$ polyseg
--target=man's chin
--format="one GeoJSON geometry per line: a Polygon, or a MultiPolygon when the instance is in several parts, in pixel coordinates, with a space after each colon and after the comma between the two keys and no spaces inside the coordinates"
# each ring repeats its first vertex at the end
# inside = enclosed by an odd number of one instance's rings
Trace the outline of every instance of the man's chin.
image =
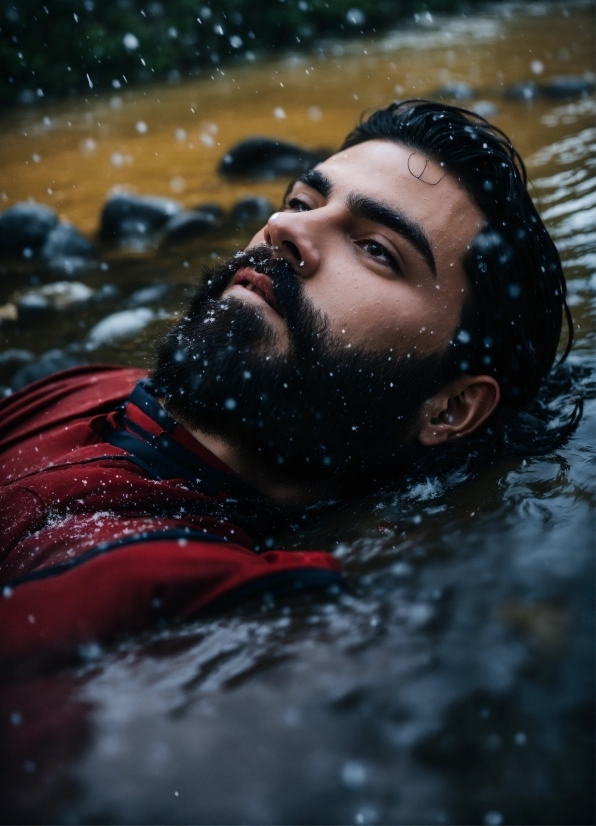
{"type": "Polygon", "coordinates": [[[286,323],[277,310],[269,304],[257,293],[249,290],[239,284],[235,284],[225,290],[222,299],[222,303],[234,305],[238,308],[237,312],[247,312],[256,314],[261,321],[274,333],[274,339],[269,341],[269,345],[274,344],[276,351],[281,355],[289,349],[289,337],[286,323]]]}

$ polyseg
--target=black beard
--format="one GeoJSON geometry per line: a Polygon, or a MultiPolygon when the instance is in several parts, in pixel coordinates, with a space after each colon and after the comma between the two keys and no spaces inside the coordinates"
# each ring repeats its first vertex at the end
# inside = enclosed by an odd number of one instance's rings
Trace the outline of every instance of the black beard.
{"type": "Polygon", "coordinates": [[[390,349],[382,353],[348,345],[330,331],[329,320],[305,297],[300,279],[286,260],[271,258],[271,247],[261,246],[237,254],[220,267],[206,270],[203,284],[199,287],[186,316],[164,337],[159,347],[154,378],[156,392],[163,395],[168,411],[188,427],[222,436],[244,455],[252,456],[292,483],[327,486],[341,493],[358,493],[405,474],[418,451],[411,433],[422,403],[440,387],[441,355],[401,357],[390,349]],[[259,308],[232,297],[221,298],[237,271],[247,266],[272,277],[276,308],[287,324],[290,345],[284,355],[276,348],[277,334],[260,313],[259,308]]]}

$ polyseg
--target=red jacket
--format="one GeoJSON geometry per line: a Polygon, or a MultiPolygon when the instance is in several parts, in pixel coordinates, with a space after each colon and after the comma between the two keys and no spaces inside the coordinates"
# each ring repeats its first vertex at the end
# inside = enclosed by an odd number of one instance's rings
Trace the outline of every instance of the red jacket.
{"type": "Polygon", "coordinates": [[[253,542],[238,524],[248,512],[263,509],[263,499],[177,424],[151,395],[141,371],[110,366],[78,367],[40,380],[0,402],[0,616],[0,656],[67,650],[90,641],[106,642],[118,634],[135,632],[166,616],[189,617],[208,607],[213,608],[261,591],[290,592],[306,588],[325,587],[339,582],[339,564],[329,553],[311,551],[252,550],[253,542]]]}

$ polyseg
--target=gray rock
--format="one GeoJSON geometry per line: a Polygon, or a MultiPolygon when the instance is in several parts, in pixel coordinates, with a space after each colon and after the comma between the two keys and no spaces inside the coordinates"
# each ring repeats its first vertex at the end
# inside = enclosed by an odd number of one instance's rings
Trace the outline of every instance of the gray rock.
{"type": "Polygon", "coordinates": [[[482,100],[475,103],[472,108],[475,113],[484,118],[490,118],[495,116],[499,112],[499,108],[494,102],[486,100],[482,100]]]}
{"type": "Polygon", "coordinates": [[[466,101],[474,99],[476,96],[476,91],[470,84],[463,82],[452,82],[454,83],[447,84],[437,90],[433,95],[441,99],[451,99],[459,101],[466,101]]]}
{"type": "Polygon", "coordinates": [[[19,320],[36,319],[53,311],[62,311],[83,306],[91,301],[94,296],[94,291],[81,282],[69,282],[63,281],[44,285],[29,291],[16,297],[19,320]]]}
{"type": "Polygon", "coordinates": [[[120,297],[121,293],[120,289],[115,284],[105,283],[93,294],[92,302],[95,304],[116,300],[120,297]]]}
{"type": "Polygon", "coordinates": [[[89,343],[94,346],[108,345],[125,338],[133,336],[139,332],[156,317],[154,311],[145,307],[124,310],[114,313],[101,321],[92,328],[88,334],[89,343]]]}
{"type": "Polygon", "coordinates": [[[81,233],[69,223],[60,223],[50,231],[41,249],[40,256],[46,260],[51,260],[57,258],[68,258],[73,257],[87,259],[96,257],[96,250],[93,244],[81,233]]]}
{"type": "Polygon", "coordinates": [[[526,102],[531,102],[541,96],[541,90],[533,79],[521,82],[517,83],[507,88],[505,92],[506,97],[512,100],[518,100],[526,102]]]}
{"type": "Polygon", "coordinates": [[[556,99],[563,99],[580,96],[586,96],[593,93],[596,87],[594,79],[561,76],[554,79],[544,87],[544,92],[548,97],[556,99]]]}
{"type": "Polygon", "coordinates": [[[69,278],[86,273],[95,268],[97,262],[90,258],[85,258],[77,256],[58,256],[47,261],[47,267],[55,277],[59,276],[69,278]]]}
{"type": "Polygon", "coordinates": [[[153,303],[160,302],[171,289],[170,284],[157,284],[141,288],[132,293],[128,300],[129,307],[137,307],[153,303]]]}
{"type": "Polygon", "coordinates": [[[187,240],[204,235],[208,232],[216,227],[217,223],[213,215],[209,212],[198,210],[184,211],[173,216],[163,227],[162,241],[168,242],[187,240]]]}
{"type": "Polygon", "coordinates": [[[223,207],[218,204],[212,203],[205,203],[193,208],[197,211],[204,213],[211,214],[216,225],[219,226],[224,222],[226,213],[223,207]]]}
{"type": "Polygon", "coordinates": [[[49,234],[58,225],[58,218],[55,212],[48,207],[40,204],[24,202],[20,202],[5,210],[0,216],[0,254],[11,254],[24,253],[29,257],[41,248],[49,234]]]}
{"type": "Polygon", "coordinates": [[[160,229],[175,215],[182,211],[181,205],[173,199],[156,197],[136,196],[128,194],[120,194],[112,197],[107,201],[102,210],[100,232],[102,239],[120,239],[145,237],[160,229]]]}
{"type": "Polygon", "coordinates": [[[288,177],[299,174],[309,169],[331,153],[323,150],[311,151],[286,142],[263,137],[254,137],[243,141],[231,148],[222,159],[218,168],[219,174],[227,178],[248,178],[260,180],[271,180],[281,177],[288,177]]]}
{"type": "Polygon", "coordinates": [[[83,365],[87,363],[85,361],[56,349],[47,352],[38,360],[24,366],[15,372],[11,380],[10,385],[14,392],[31,383],[52,374],[66,369],[83,365]]]}
{"type": "Polygon", "coordinates": [[[269,199],[262,196],[248,196],[239,200],[234,206],[231,211],[230,216],[231,221],[238,226],[243,226],[251,224],[263,224],[274,213],[276,208],[269,199]]]}

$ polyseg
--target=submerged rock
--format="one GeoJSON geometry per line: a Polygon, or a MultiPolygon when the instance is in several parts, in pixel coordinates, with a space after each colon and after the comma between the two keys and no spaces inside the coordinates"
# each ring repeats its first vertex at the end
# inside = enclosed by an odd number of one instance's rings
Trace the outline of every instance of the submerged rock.
{"type": "Polygon", "coordinates": [[[208,203],[210,202],[195,206],[194,211],[206,213],[212,216],[217,226],[221,226],[225,219],[225,210],[221,205],[214,203],[208,203]]]}
{"type": "Polygon", "coordinates": [[[170,218],[163,228],[162,242],[171,242],[175,241],[188,240],[195,237],[199,237],[216,228],[219,224],[213,214],[209,212],[197,209],[192,211],[184,211],[177,214],[170,218]]]}
{"type": "Polygon", "coordinates": [[[54,349],[47,352],[37,360],[20,368],[13,376],[10,382],[10,386],[14,392],[35,381],[62,370],[86,364],[87,362],[79,358],[66,353],[58,349],[54,349]]]}
{"type": "Polygon", "coordinates": [[[579,96],[585,96],[593,93],[596,87],[594,78],[569,77],[561,76],[554,79],[544,87],[544,92],[548,97],[556,99],[564,99],[579,96]]]}
{"type": "Polygon", "coordinates": [[[88,340],[91,345],[96,346],[105,345],[134,335],[139,332],[156,317],[154,311],[146,307],[119,311],[109,316],[98,323],[88,332],[88,340]]]}
{"type": "Polygon", "coordinates": [[[494,102],[486,100],[476,101],[472,108],[475,113],[481,117],[486,118],[494,117],[499,112],[499,108],[494,102]]]}
{"type": "Polygon", "coordinates": [[[19,320],[26,320],[30,318],[38,318],[53,311],[62,311],[82,306],[92,300],[94,296],[94,290],[80,282],[68,282],[62,281],[45,285],[16,296],[16,303],[19,320]]]}
{"type": "Polygon", "coordinates": [[[67,258],[73,258],[91,259],[96,257],[96,250],[94,246],[85,236],[69,223],[63,222],[54,227],[48,234],[40,252],[41,257],[48,260],[67,258]]]}
{"type": "Polygon", "coordinates": [[[171,285],[167,284],[156,284],[141,288],[132,293],[128,300],[129,307],[137,307],[148,304],[160,302],[171,289],[171,285]]]}
{"type": "Polygon", "coordinates": [[[454,83],[447,84],[435,91],[434,96],[443,99],[451,99],[459,101],[465,101],[474,99],[476,96],[476,91],[470,84],[463,82],[452,82],[454,83]]]}
{"type": "Polygon", "coordinates": [[[110,198],[103,207],[101,218],[100,234],[103,239],[121,239],[145,237],[160,229],[174,216],[182,211],[181,205],[173,199],[125,194],[118,194],[110,198]]]}
{"type": "Polygon", "coordinates": [[[53,210],[43,204],[20,202],[10,207],[0,215],[0,253],[21,253],[30,257],[39,251],[50,233],[58,224],[58,216],[53,210]]]}
{"type": "Polygon", "coordinates": [[[268,220],[271,215],[275,212],[276,208],[269,199],[262,196],[248,196],[239,200],[232,209],[230,215],[231,222],[238,226],[243,226],[251,224],[262,224],[268,220]]]}
{"type": "Polygon", "coordinates": [[[514,84],[506,89],[505,94],[506,97],[513,100],[518,100],[526,102],[530,102],[540,97],[541,91],[536,82],[532,80],[528,80],[514,84]]]}
{"type": "Polygon", "coordinates": [[[289,177],[307,170],[328,156],[328,152],[321,150],[314,151],[305,149],[293,144],[278,140],[262,137],[254,137],[245,140],[231,148],[222,159],[217,170],[223,177],[246,178],[265,180],[272,180],[279,177],[289,177]]]}

